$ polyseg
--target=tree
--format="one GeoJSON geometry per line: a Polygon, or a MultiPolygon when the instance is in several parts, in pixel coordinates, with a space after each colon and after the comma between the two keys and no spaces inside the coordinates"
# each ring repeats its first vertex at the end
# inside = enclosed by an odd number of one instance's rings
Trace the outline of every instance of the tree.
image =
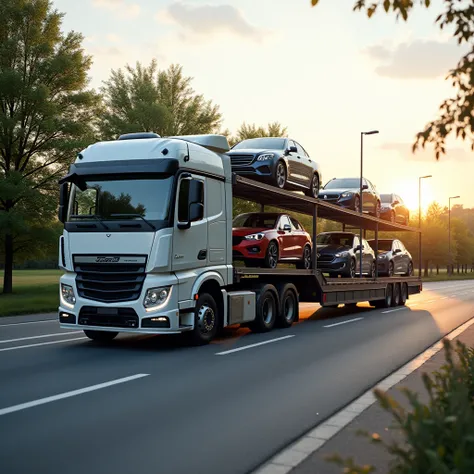
{"type": "Polygon", "coordinates": [[[266,130],[264,127],[260,126],[257,127],[255,124],[248,125],[244,122],[237,131],[235,137],[231,135],[230,130],[225,130],[222,134],[226,135],[228,139],[230,146],[232,146],[239,142],[243,140],[252,138],[269,137],[287,137],[287,127],[283,127],[279,122],[273,122],[268,124],[266,130]]]}
{"type": "MultiPolygon", "coordinates": [[[[466,44],[471,48],[460,60],[455,68],[449,72],[447,78],[457,90],[456,95],[444,101],[440,106],[440,114],[437,119],[427,124],[424,130],[417,134],[413,147],[413,152],[429,143],[434,144],[436,160],[445,152],[445,143],[448,136],[452,133],[464,140],[470,141],[472,150],[474,149],[474,11],[472,1],[443,0],[444,10],[437,16],[436,23],[442,31],[447,27],[454,26],[454,37],[459,45],[466,44]]],[[[356,0],[353,10],[364,10],[370,19],[382,6],[385,12],[395,14],[397,19],[402,18],[405,22],[415,8],[429,8],[432,0],[369,0],[356,0]]],[[[318,4],[320,0],[310,0],[313,6],[318,4]]]]}
{"type": "Polygon", "coordinates": [[[52,8],[51,0],[0,0],[0,16],[2,20],[0,35],[0,235],[3,244],[5,267],[3,293],[12,293],[12,270],[16,242],[18,238],[23,238],[23,245],[38,245],[34,240],[25,244],[25,236],[42,221],[47,225],[52,222],[56,208],[51,200],[56,199],[54,179],[64,172],[68,162],[75,153],[91,142],[95,115],[93,105],[98,102],[96,95],[87,89],[87,75],[92,60],[84,54],[82,47],[83,36],[75,32],[62,33],[61,26],[63,15],[52,8]]]}
{"type": "Polygon", "coordinates": [[[222,117],[218,107],[210,101],[206,101],[203,96],[196,94],[190,85],[192,77],[184,77],[181,66],[171,65],[167,70],[159,71],[156,60],[152,60],[148,67],[144,67],[138,61],[135,68],[125,65],[125,72],[121,69],[113,70],[109,79],[105,81],[102,90],[104,97],[104,109],[102,115],[101,131],[104,138],[108,139],[115,138],[122,133],[144,131],[153,131],[162,136],[173,136],[177,135],[213,133],[219,127],[222,117]]]}

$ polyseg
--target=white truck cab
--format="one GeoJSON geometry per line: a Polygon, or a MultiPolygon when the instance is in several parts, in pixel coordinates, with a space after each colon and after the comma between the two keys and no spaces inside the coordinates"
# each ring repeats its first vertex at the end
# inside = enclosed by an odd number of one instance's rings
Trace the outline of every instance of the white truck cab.
{"type": "MultiPolygon", "coordinates": [[[[79,153],[67,176],[60,180],[61,190],[59,217],[64,224],[63,234],[60,238],[60,268],[65,272],[60,279],[60,296],[59,319],[62,328],[81,327],[90,338],[100,340],[114,339],[118,332],[159,334],[190,332],[196,342],[208,342],[219,328],[228,324],[226,287],[232,284],[232,191],[230,158],[224,153],[229,150],[227,139],[219,134],[160,138],[156,133],[124,134],[118,140],[95,143],[79,153]]],[[[248,300],[238,320],[249,320],[249,312],[255,312],[255,296],[252,292],[237,295],[248,300]]]]}

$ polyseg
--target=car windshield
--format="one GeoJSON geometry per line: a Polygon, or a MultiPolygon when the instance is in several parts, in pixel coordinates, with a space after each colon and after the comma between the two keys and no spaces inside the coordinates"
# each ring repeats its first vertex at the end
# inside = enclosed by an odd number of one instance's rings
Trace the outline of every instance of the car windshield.
{"type": "Polygon", "coordinates": [[[357,178],[347,178],[345,179],[335,179],[328,182],[323,189],[352,189],[359,188],[360,186],[360,180],[357,178]]]}
{"type": "Polygon", "coordinates": [[[353,236],[346,234],[340,234],[334,233],[336,234],[322,234],[318,235],[316,239],[317,245],[336,245],[340,246],[351,247],[353,242],[353,236]]]}
{"type": "Polygon", "coordinates": [[[116,214],[126,214],[140,216],[148,220],[168,220],[170,197],[174,177],[147,179],[130,179],[104,180],[89,180],[85,177],[85,187],[72,184],[69,203],[68,221],[84,220],[88,216],[96,216],[103,220],[122,219],[112,216],[116,214]]]}
{"type": "Polygon", "coordinates": [[[285,147],[285,143],[286,139],[282,138],[255,138],[251,139],[244,140],[237,144],[231,149],[268,149],[283,150],[285,147]]]}
{"type": "Polygon", "coordinates": [[[392,195],[390,194],[381,194],[380,197],[381,197],[381,201],[385,203],[391,203],[392,201],[392,195]]]}
{"type": "MultiPolygon", "coordinates": [[[[378,249],[379,253],[382,252],[387,252],[392,250],[392,241],[389,241],[379,240],[378,245],[378,249]]],[[[369,243],[374,250],[375,250],[376,246],[375,241],[369,241],[369,243]]]]}
{"type": "Polygon", "coordinates": [[[276,215],[248,214],[244,214],[236,217],[233,221],[233,228],[244,228],[242,227],[251,228],[266,228],[271,229],[275,228],[277,219],[280,216],[276,215]]]}

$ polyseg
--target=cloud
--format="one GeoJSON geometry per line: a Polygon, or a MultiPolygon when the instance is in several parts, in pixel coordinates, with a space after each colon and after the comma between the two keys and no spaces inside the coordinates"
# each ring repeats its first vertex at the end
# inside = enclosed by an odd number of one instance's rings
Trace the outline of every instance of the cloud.
{"type": "Polygon", "coordinates": [[[402,43],[393,48],[389,48],[379,45],[375,45],[368,48],[366,52],[370,57],[380,63],[386,63],[375,68],[375,71],[381,76],[400,79],[432,79],[447,75],[448,71],[455,66],[463,53],[463,49],[454,42],[443,42],[431,40],[418,40],[408,43],[402,43]]]}
{"type": "Polygon", "coordinates": [[[126,19],[139,17],[141,10],[139,4],[129,3],[124,0],[92,0],[92,6],[99,8],[103,8],[114,12],[118,17],[126,19]]]}
{"type": "Polygon", "coordinates": [[[231,5],[208,5],[194,6],[185,4],[181,2],[174,2],[168,6],[165,10],[158,13],[156,17],[159,22],[171,22],[180,25],[183,31],[182,37],[187,37],[189,33],[203,37],[225,31],[230,32],[239,36],[257,41],[261,41],[267,32],[250,24],[238,9],[231,5]]]}
{"type": "Polygon", "coordinates": [[[108,41],[113,43],[117,43],[121,42],[121,40],[119,36],[115,34],[108,34],[106,37],[108,41]]]}
{"type": "MultiPolygon", "coordinates": [[[[435,162],[435,154],[432,148],[426,145],[425,149],[420,148],[414,154],[412,151],[412,143],[385,143],[380,146],[382,150],[397,152],[405,161],[430,162],[435,162]]],[[[472,162],[472,154],[459,147],[455,147],[446,149],[446,155],[440,156],[440,161],[472,162]]]]}

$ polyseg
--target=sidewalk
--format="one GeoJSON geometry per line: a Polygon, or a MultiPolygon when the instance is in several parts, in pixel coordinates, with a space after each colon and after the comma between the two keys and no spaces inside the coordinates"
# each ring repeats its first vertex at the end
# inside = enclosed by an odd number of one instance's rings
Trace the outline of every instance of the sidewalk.
{"type": "MultiPolygon", "coordinates": [[[[370,433],[377,433],[385,440],[403,441],[400,433],[390,429],[392,422],[392,417],[379,406],[377,401],[368,408],[326,442],[323,446],[312,454],[291,470],[291,474],[341,474],[343,469],[325,460],[325,456],[337,453],[344,458],[352,457],[357,464],[362,465],[370,464],[376,467],[376,472],[382,474],[387,473],[391,458],[382,446],[372,444],[366,437],[356,435],[357,430],[364,430],[370,433]]],[[[444,350],[441,350],[408,376],[388,390],[388,393],[406,408],[410,407],[400,390],[400,387],[406,387],[420,394],[420,401],[426,402],[428,397],[421,378],[422,372],[431,372],[439,369],[445,363],[444,350]]],[[[458,339],[469,346],[474,346],[474,323],[453,340],[458,339]]]]}

